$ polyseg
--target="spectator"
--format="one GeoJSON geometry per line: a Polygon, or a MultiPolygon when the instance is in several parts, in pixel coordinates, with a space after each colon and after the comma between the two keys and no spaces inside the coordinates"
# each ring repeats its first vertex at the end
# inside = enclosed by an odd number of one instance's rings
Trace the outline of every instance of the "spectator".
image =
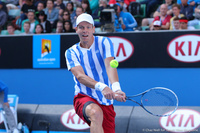
{"type": "Polygon", "coordinates": [[[40,23],[35,19],[35,15],[33,11],[29,11],[28,14],[28,19],[24,20],[22,23],[22,27],[21,32],[24,32],[24,26],[23,26],[25,22],[29,21],[30,23],[30,32],[33,33],[35,32],[35,26],[40,23]]]}
{"type": "Polygon", "coordinates": [[[98,10],[99,4],[99,0],[88,0],[89,2],[90,8],[92,12],[93,13],[97,8],[98,10]]]}
{"type": "Polygon", "coordinates": [[[65,10],[65,6],[63,2],[63,0],[56,0],[55,5],[54,3],[54,8],[58,9],[59,11],[59,17],[62,18],[63,11],[65,10]]]}
{"type": "Polygon", "coordinates": [[[43,27],[43,32],[46,33],[51,33],[52,31],[52,29],[50,21],[47,20],[47,15],[43,12],[45,11],[40,11],[37,15],[38,20],[39,22],[43,27]]]}
{"type": "Polygon", "coordinates": [[[146,17],[149,18],[151,14],[152,13],[153,13],[155,8],[159,5],[163,3],[163,0],[146,0],[139,3],[144,4],[146,4],[146,17]]]}
{"type": "Polygon", "coordinates": [[[80,6],[79,5],[76,9],[76,16],[70,21],[72,21],[73,29],[75,29],[76,25],[76,19],[79,15],[83,13],[83,8],[80,6]]]}
{"type": "Polygon", "coordinates": [[[199,5],[195,8],[194,12],[195,12],[194,16],[194,20],[190,20],[188,23],[188,26],[193,26],[200,25],[200,5],[199,5]]]}
{"type": "Polygon", "coordinates": [[[39,12],[44,10],[45,6],[43,2],[39,2],[37,5],[37,12],[35,12],[36,17],[39,12]]]}
{"type": "MultiPolygon", "coordinates": [[[[160,16],[155,17],[153,22],[156,21],[157,20],[161,21],[161,30],[169,30],[170,26],[170,22],[171,16],[169,15],[167,15],[167,9],[168,11],[167,4],[162,4],[160,10],[160,16]]],[[[150,25],[150,30],[153,30],[153,23],[150,25]]]]}
{"type": "Polygon", "coordinates": [[[46,1],[48,0],[33,0],[34,5],[37,7],[39,3],[43,3],[45,8],[46,4],[46,1]]]}
{"type": "Polygon", "coordinates": [[[153,30],[161,30],[161,21],[157,20],[153,22],[153,30]]]}
{"type": "Polygon", "coordinates": [[[91,8],[90,10],[90,5],[88,0],[82,0],[81,5],[83,9],[83,12],[91,15],[92,13],[91,8]]]}
{"type": "Polygon", "coordinates": [[[67,20],[71,21],[70,14],[71,13],[67,10],[66,9],[63,13],[62,21],[63,19],[63,21],[67,21],[67,20]]]}
{"type": "MultiPolygon", "coordinates": [[[[136,2],[136,0],[124,0],[124,6],[128,7],[129,6],[131,2],[136,2]]],[[[110,0],[109,2],[109,6],[110,4],[111,6],[117,3],[117,0],[110,0]]],[[[119,1],[120,1],[121,0],[119,0],[119,1]]]]}
{"type": "Polygon", "coordinates": [[[27,21],[25,22],[24,23],[23,27],[24,29],[24,33],[21,33],[21,35],[33,34],[30,32],[30,24],[32,24],[28,21],[27,21]]]}
{"type": "Polygon", "coordinates": [[[116,2],[120,4],[123,9],[122,10],[123,12],[127,12],[127,6],[125,2],[124,4],[124,0],[116,0],[116,2]]]}
{"type": "Polygon", "coordinates": [[[11,23],[10,22],[7,26],[8,35],[14,35],[15,28],[13,24],[11,23]]]}
{"type": "Polygon", "coordinates": [[[9,13],[10,8],[11,9],[19,9],[17,5],[19,4],[19,0],[6,0],[5,3],[9,13]]]}
{"type": "Polygon", "coordinates": [[[62,21],[58,21],[56,27],[56,32],[54,33],[63,33],[64,31],[63,26],[63,22],[62,21]]]}
{"type": "Polygon", "coordinates": [[[2,28],[6,23],[7,19],[7,15],[5,11],[2,10],[3,6],[3,2],[0,1],[0,33],[2,28]]]}
{"type": "Polygon", "coordinates": [[[193,14],[194,10],[193,12],[193,7],[187,4],[188,0],[181,0],[182,5],[181,3],[180,7],[181,5],[181,9],[180,13],[186,15],[184,16],[188,19],[186,20],[193,20],[194,19],[193,14]]]}
{"type": "MultiPolygon", "coordinates": [[[[188,2],[188,5],[190,5],[194,7],[198,5],[200,1],[198,0],[188,0],[187,4],[188,2]]],[[[177,0],[177,4],[182,4],[181,0],[177,0]]]]}
{"type": "MultiPolygon", "coordinates": [[[[146,26],[150,25],[153,21],[155,17],[160,16],[160,10],[161,4],[154,13],[153,16],[153,18],[144,18],[142,21],[142,26],[146,26]]],[[[165,0],[165,4],[167,4],[168,10],[167,11],[167,15],[172,15],[172,0],[165,0]]]]}
{"type": "Polygon", "coordinates": [[[75,30],[73,29],[71,21],[67,20],[68,21],[64,21],[64,33],[75,32],[75,30]]]}
{"type": "Polygon", "coordinates": [[[175,3],[175,5],[174,3],[172,7],[173,15],[174,15],[170,20],[170,30],[174,30],[175,29],[173,19],[176,17],[180,18],[184,16],[183,14],[180,14],[180,5],[179,5],[175,3]]]}
{"type": "Polygon", "coordinates": [[[19,6],[20,10],[22,7],[26,2],[25,1],[27,0],[19,0],[19,6]]]}
{"type": "Polygon", "coordinates": [[[93,12],[95,13],[92,14],[92,16],[94,20],[94,26],[96,27],[100,27],[102,25],[100,21],[100,15],[103,9],[107,8],[108,7],[107,2],[107,0],[99,0],[99,8],[93,12]]]}
{"type": "Polygon", "coordinates": [[[24,3],[21,9],[21,13],[20,20],[21,22],[26,19],[27,19],[28,10],[29,12],[31,10],[35,12],[36,11],[36,7],[34,6],[32,0],[25,0],[25,5],[24,3]]]}
{"type": "Polygon", "coordinates": [[[180,26],[179,17],[175,17],[173,20],[173,22],[174,28],[171,30],[179,30],[180,28],[180,26]]]}
{"type": "Polygon", "coordinates": [[[188,26],[188,19],[186,17],[182,17],[179,19],[180,25],[180,29],[183,30],[194,30],[196,29],[192,26],[188,26]]]}
{"type": "Polygon", "coordinates": [[[43,30],[44,32],[43,26],[41,24],[37,24],[35,28],[35,34],[40,34],[44,33],[43,30]]]}
{"type": "Polygon", "coordinates": [[[74,6],[73,2],[69,1],[66,5],[66,10],[69,11],[70,15],[70,19],[73,20],[73,19],[76,15],[76,11],[74,10],[74,6]]]}
{"type": "Polygon", "coordinates": [[[55,20],[58,20],[59,16],[59,10],[55,8],[54,9],[54,4],[53,0],[47,0],[47,6],[44,10],[44,11],[47,16],[47,20],[50,21],[50,22],[52,25],[56,23],[53,23],[57,21],[55,20]]]}
{"type": "Polygon", "coordinates": [[[128,12],[123,12],[122,9],[121,5],[118,3],[116,3],[115,6],[117,7],[115,18],[115,24],[114,22],[115,30],[116,32],[127,31],[134,31],[134,29],[133,28],[137,27],[137,23],[133,16],[128,12]]]}

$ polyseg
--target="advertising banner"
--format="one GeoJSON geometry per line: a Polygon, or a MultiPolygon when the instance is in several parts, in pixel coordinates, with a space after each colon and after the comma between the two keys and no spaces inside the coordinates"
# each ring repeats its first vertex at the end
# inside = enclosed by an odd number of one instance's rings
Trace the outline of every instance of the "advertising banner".
{"type": "Polygon", "coordinates": [[[0,68],[32,68],[32,36],[28,36],[24,37],[20,36],[14,36],[10,37],[0,37],[0,68]]]}
{"type": "Polygon", "coordinates": [[[60,68],[60,35],[34,35],[33,38],[33,68],[60,68]]]}

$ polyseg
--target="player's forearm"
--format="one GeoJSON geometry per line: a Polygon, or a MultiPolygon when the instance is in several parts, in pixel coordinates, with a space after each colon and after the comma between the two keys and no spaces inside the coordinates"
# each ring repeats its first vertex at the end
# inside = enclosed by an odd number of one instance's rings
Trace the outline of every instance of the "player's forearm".
{"type": "Polygon", "coordinates": [[[90,88],[94,88],[93,89],[95,88],[95,84],[98,82],[96,81],[95,80],[91,78],[86,75],[82,75],[84,74],[77,76],[78,81],[82,84],[90,88]]]}

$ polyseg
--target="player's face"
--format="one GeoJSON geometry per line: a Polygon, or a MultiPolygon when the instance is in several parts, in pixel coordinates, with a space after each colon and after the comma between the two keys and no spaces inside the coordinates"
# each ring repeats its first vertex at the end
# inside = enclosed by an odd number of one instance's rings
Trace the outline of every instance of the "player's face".
{"type": "Polygon", "coordinates": [[[79,24],[76,28],[76,33],[78,34],[81,44],[88,44],[92,45],[93,41],[93,34],[95,31],[95,27],[91,24],[87,22],[84,21],[80,23],[79,24]]]}

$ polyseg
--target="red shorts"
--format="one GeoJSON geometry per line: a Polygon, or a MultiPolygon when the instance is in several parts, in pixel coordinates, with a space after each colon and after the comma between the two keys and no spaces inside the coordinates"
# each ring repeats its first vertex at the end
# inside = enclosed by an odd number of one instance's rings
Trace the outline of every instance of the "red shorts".
{"type": "Polygon", "coordinates": [[[104,133],[115,133],[115,119],[116,113],[115,113],[113,105],[105,106],[107,105],[101,105],[94,99],[86,95],[80,94],[80,93],[74,97],[74,106],[75,110],[79,117],[83,120],[89,125],[90,125],[90,123],[86,117],[84,117],[85,114],[83,113],[84,109],[82,108],[87,107],[83,105],[87,105],[87,104],[92,102],[97,104],[98,105],[100,106],[103,111],[103,122],[102,126],[103,124],[104,133]]]}

